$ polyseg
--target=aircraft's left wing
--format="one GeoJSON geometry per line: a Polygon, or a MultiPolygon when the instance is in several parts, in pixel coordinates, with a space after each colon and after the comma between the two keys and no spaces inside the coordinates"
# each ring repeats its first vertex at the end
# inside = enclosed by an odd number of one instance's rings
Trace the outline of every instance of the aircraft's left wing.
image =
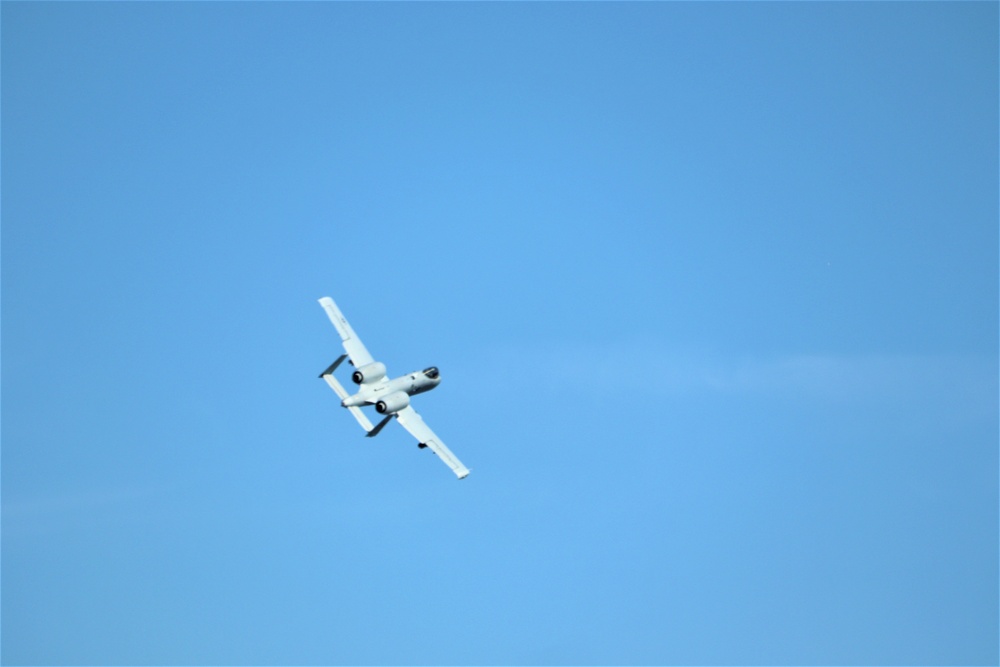
{"type": "Polygon", "coordinates": [[[470,472],[425,423],[420,416],[410,405],[396,413],[399,423],[421,443],[431,449],[445,464],[449,466],[459,479],[466,477],[470,472]]]}
{"type": "Polygon", "coordinates": [[[360,340],[335,303],[330,297],[322,297],[319,302],[327,313],[329,318],[341,336],[344,347],[354,365],[360,367],[372,363],[374,359],[360,340]]]}

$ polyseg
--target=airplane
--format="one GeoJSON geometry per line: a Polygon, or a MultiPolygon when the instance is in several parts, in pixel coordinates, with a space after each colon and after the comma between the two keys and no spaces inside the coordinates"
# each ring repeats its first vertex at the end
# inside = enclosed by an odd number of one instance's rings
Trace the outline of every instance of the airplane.
{"type": "Polygon", "coordinates": [[[346,354],[342,355],[319,375],[341,399],[341,406],[347,408],[366,432],[366,437],[375,437],[393,417],[418,441],[418,448],[430,448],[461,480],[471,473],[426,424],[421,417],[410,405],[410,397],[437,387],[441,381],[440,373],[436,366],[388,380],[385,364],[375,361],[331,298],[324,297],[318,300],[340,335],[346,354]],[[347,357],[355,370],[352,374],[352,381],[359,386],[357,393],[350,395],[332,374],[347,357]],[[361,409],[362,405],[374,405],[377,413],[385,416],[375,427],[361,409]]]}

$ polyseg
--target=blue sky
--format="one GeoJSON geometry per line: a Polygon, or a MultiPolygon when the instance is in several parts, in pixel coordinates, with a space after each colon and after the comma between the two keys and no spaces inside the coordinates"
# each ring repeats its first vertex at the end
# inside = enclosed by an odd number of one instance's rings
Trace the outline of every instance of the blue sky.
{"type": "Polygon", "coordinates": [[[996,3],[135,4],[2,3],[2,655],[6,664],[993,664],[998,662],[998,7],[996,3]],[[335,298],[375,356],[397,374],[437,364],[444,383],[413,403],[473,473],[463,482],[395,425],[369,442],[317,375],[341,350],[317,298],[335,298]]]}

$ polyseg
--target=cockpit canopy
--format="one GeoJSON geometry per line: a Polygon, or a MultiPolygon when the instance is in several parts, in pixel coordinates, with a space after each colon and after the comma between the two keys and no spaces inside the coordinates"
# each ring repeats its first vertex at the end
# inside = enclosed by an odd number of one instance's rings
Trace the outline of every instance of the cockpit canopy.
{"type": "Polygon", "coordinates": [[[437,367],[431,367],[424,370],[423,373],[425,376],[431,379],[437,379],[439,376],[439,371],[437,367]]]}

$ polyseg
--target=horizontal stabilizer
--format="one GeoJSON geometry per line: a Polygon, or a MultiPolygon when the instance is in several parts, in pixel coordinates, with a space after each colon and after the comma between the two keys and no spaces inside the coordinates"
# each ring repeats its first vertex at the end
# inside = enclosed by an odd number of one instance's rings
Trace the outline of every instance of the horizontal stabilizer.
{"type": "MultiPolygon", "coordinates": [[[[349,395],[332,374],[325,374],[321,376],[333,390],[342,400],[346,399],[349,395]]],[[[371,432],[374,427],[366,416],[359,407],[349,407],[348,409],[358,422],[362,426],[366,432],[371,432]]]]}

